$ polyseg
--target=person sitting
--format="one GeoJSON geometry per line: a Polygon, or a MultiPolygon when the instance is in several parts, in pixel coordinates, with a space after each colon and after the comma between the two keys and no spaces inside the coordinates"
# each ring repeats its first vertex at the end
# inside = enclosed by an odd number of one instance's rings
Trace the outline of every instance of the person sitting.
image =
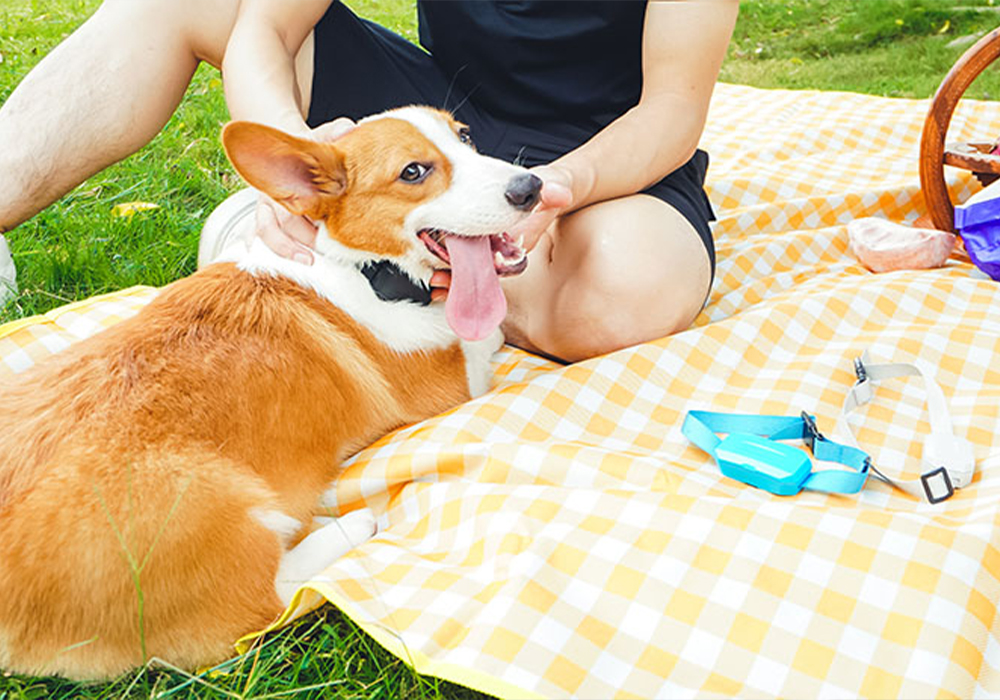
{"type": "MultiPolygon", "coordinates": [[[[529,166],[544,182],[540,203],[519,232],[530,252],[527,272],[503,281],[509,312],[503,327],[508,343],[564,361],[575,362],[689,328],[708,297],[715,268],[711,206],[702,188],[709,157],[697,148],[714,86],[738,15],[738,0],[652,0],[488,2],[477,0],[417,0],[421,48],[354,13],[338,0],[106,0],[93,15],[34,68],[0,108],[0,232],[10,231],[96,172],[138,150],[155,136],[177,107],[200,61],[221,68],[230,115],[319,139],[335,138],[360,117],[404,104],[423,103],[449,109],[466,124],[479,151],[529,166]]],[[[316,228],[260,196],[249,229],[280,254],[310,265],[316,228]]],[[[221,224],[206,228],[209,249],[225,247],[225,235],[248,228],[221,224]]],[[[447,294],[448,274],[441,271],[432,281],[435,299],[447,294]]]]}

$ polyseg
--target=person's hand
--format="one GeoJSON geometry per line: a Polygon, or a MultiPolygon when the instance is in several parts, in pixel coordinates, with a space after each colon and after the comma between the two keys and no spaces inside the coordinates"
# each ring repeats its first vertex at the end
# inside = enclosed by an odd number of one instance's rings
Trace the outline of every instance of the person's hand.
{"type": "Polygon", "coordinates": [[[352,120],[346,117],[340,117],[320,125],[310,131],[309,136],[314,140],[321,142],[331,142],[345,135],[356,127],[356,123],[352,120]]]}
{"type": "MultiPolygon", "coordinates": [[[[540,166],[531,170],[544,181],[540,196],[540,200],[528,217],[507,232],[514,240],[523,235],[523,246],[528,252],[534,248],[544,233],[555,220],[572,202],[572,193],[570,187],[570,176],[566,171],[550,166],[540,166]]],[[[446,270],[435,271],[430,279],[432,301],[438,301],[446,299],[451,277],[450,272],[446,270]]]]}
{"type": "Polygon", "coordinates": [[[539,202],[528,216],[509,230],[508,234],[516,241],[523,236],[523,247],[530,252],[536,245],[545,232],[562,212],[572,204],[571,178],[568,172],[560,168],[552,166],[539,166],[530,171],[543,180],[539,202]]]}
{"type": "MultiPolygon", "coordinates": [[[[314,259],[313,247],[316,239],[317,229],[306,217],[294,215],[266,194],[260,193],[256,211],[256,234],[276,254],[302,264],[311,265],[314,259]]],[[[339,118],[316,127],[309,133],[310,137],[320,142],[331,142],[343,136],[355,127],[354,121],[346,118],[339,118]]]]}

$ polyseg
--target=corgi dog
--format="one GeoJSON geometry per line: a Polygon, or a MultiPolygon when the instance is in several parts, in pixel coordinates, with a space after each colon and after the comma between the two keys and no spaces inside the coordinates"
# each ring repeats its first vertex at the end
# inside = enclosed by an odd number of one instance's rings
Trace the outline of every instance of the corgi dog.
{"type": "Polygon", "coordinates": [[[310,267],[281,258],[257,240],[240,260],[216,263],[164,288],[139,314],[63,351],[0,386],[0,670],[81,679],[109,678],[156,658],[184,669],[199,669],[230,657],[235,639],[271,623],[284,609],[298,586],[373,532],[374,519],[360,511],[324,524],[318,503],[346,457],[395,428],[439,413],[489,389],[489,358],[503,341],[498,328],[505,308],[498,278],[525,269],[525,252],[506,232],[528,215],[538,199],[542,181],[523,168],[479,154],[470,145],[466,128],[442,110],[407,106],[368,118],[334,143],[320,143],[247,122],[232,122],[222,131],[226,153],[246,182],[317,224],[316,261],[310,267]],[[452,280],[447,302],[382,301],[361,271],[365,264],[386,260],[425,286],[436,269],[452,268],[452,280]]]}

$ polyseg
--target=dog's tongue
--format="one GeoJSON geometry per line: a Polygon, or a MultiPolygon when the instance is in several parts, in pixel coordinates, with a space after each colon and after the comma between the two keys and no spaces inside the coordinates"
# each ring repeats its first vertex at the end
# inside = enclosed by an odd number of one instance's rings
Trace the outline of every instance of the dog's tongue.
{"type": "Polygon", "coordinates": [[[448,235],[444,239],[451,265],[451,281],[446,302],[446,316],[450,326],[459,337],[469,341],[481,340],[499,326],[506,314],[507,306],[494,265],[490,240],[487,236],[465,237],[448,235]]]}

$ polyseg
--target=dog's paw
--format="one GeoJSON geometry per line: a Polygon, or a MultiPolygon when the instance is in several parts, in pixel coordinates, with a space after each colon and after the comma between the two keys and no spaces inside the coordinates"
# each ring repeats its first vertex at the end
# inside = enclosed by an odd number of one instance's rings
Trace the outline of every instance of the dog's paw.
{"type": "Polygon", "coordinates": [[[369,509],[363,508],[351,512],[338,518],[333,519],[335,526],[339,527],[346,538],[352,543],[352,547],[356,547],[373,537],[377,532],[377,522],[375,514],[369,509]]]}
{"type": "Polygon", "coordinates": [[[314,524],[321,525],[282,557],[275,583],[277,593],[285,605],[289,604],[298,588],[316,577],[325,569],[353,549],[370,539],[377,530],[374,513],[368,509],[360,509],[339,518],[315,517],[314,524]]]}

